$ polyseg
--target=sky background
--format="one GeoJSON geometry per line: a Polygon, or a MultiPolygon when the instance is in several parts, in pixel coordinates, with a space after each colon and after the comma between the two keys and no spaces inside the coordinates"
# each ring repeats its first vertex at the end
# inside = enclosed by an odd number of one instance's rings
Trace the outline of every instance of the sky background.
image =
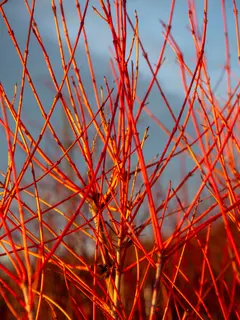
{"type": "MultiPolygon", "coordinates": [[[[140,22],[139,27],[141,38],[148,53],[151,63],[156,61],[163,42],[162,29],[161,25],[159,21],[161,20],[167,23],[171,4],[170,0],[127,0],[129,16],[134,17],[134,10],[137,10],[140,22]]],[[[207,44],[206,49],[208,60],[213,80],[218,77],[221,71],[220,68],[224,65],[225,53],[222,13],[220,0],[209,0],[208,23],[207,44]]],[[[93,5],[101,11],[98,0],[91,0],[87,16],[85,23],[89,42],[92,54],[96,55],[95,59],[104,60],[107,65],[110,54],[108,49],[111,45],[111,36],[107,25],[94,12],[91,8],[93,5]]],[[[177,0],[175,6],[174,15],[171,32],[182,50],[187,61],[195,60],[195,51],[190,31],[187,29],[189,25],[187,0],[177,0]]],[[[44,41],[49,42],[49,50],[51,45],[56,49],[57,41],[50,0],[36,0],[35,18],[44,41]]],[[[26,37],[26,31],[28,26],[29,16],[23,1],[9,0],[4,9],[13,29],[23,49],[26,37]]],[[[159,77],[164,79],[164,83],[168,89],[169,83],[174,84],[170,90],[178,93],[181,92],[181,84],[176,79],[177,68],[175,56],[169,50],[166,62],[166,68],[161,69],[159,77]]],[[[226,1],[226,9],[230,43],[232,68],[236,71],[238,66],[235,27],[232,2],[231,0],[226,1]]],[[[71,39],[74,40],[76,35],[79,22],[75,6],[75,1],[71,0],[63,1],[71,39]]],[[[1,56],[5,57],[4,52],[8,54],[8,61],[13,62],[9,46],[9,37],[1,17],[0,32],[1,49],[1,56]]],[[[200,26],[203,16],[203,0],[198,0],[196,5],[200,26]]],[[[142,60],[141,73],[146,76],[149,76],[149,70],[142,60]]],[[[31,61],[35,66],[36,74],[42,66],[36,66],[36,61],[31,61]]],[[[7,69],[9,77],[12,76],[11,70],[7,69]]],[[[86,1],[80,1],[83,5],[86,1]]],[[[98,72],[104,72],[104,69],[98,72]]]]}
{"type": "MultiPolygon", "coordinates": [[[[151,63],[156,63],[164,40],[160,20],[167,24],[171,5],[171,0],[127,0],[129,16],[134,17],[134,10],[138,11],[140,36],[151,63]]],[[[112,74],[109,67],[110,49],[112,45],[111,36],[107,25],[92,10],[91,5],[99,9],[99,1],[91,0],[85,23],[88,39],[96,74],[98,85],[103,84],[103,77],[112,74]]],[[[218,81],[225,63],[225,50],[221,0],[209,0],[208,27],[206,49],[210,78],[213,88],[218,81]]],[[[1,15],[0,20],[0,80],[9,97],[13,97],[13,89],[16,82],[20,84],[22,68],[14,47],[9,36],[4,22],[1,15]]],[[[56,34],[50,0],[36,0],[35,16],[34,16],[55,71],[58,76],[62,78],[62,73],[56,34]]],[[[158,75],[160,83],[173,109],[177,112],[180,108],[184,100],[184,93],[182,87],[180,73],[175,56],[169,45],[165,53],[166,60],[158,75]]],[[[182,51],[192,70],[195,64],[195,51],[192,37],[189,29],[188,6],[186,0],[177,0],[175,6],[171,33],[182,51]]],[[[34,37],[32,35],[28,65],[32,78],[47,112],[50,107],[55,93],[48,87],[49,77],[42,54],[34,37]]],[[[27,35],[29,16],[23,0],[10,0],[3,7],[23,53],[27,35]]],[[[37,138],[43,124],[40,113],[37,109],[36,104],[29,87],[27,85],[23,105],[23,117],[28,124],[33,126],[33,135],[37,138]]],[[[232,71],[235,76],[232,81],[233,86],[238,81],[239,73],[235,28],[232,1],[228,0],[226,6],[232,71]]],[[[154,87],[153,91],[148,100],[151,109],[169,129],[173,127],[168,113],[157,91],[154,87]]],[[[167,138],[155,125],[151,123],[152,140],[149,140],[145,155],[151,159],[156,153],[156,149],[160,152],[166,143],[167,138]],[[156,147],[156,140],[160,144],[156,147]]],[[[75,6],[75,0],[63,0],[70,35],[73,43],[79,26],[79,22],[75,6]]],[[[92,88],[81,40],[76,57],[85,80],[85,85],[90,94],[92,88]]],[[[151,79],[151,74],[142,56],[140,60],[139,94],[145,91],[151,79]]],[[[0,144],[1,150],[0,170],[5,172],[7,164],[7,149],[4,130],[0,130],[0,144]]],[[[179,175],[179,162],[172,164],[166,172],[165,181],[177,179],[179,175]]],[[[227,97],[227,86],[224,78],[217,90],[217,97],[224,102],[227,97]]],[[[198,0],[196,6],[201,29],[203,18],[203,0],[198,0]]],[[[62,124],[59,113],[55,113],[52,120],[55,126],[60,130],[62,124]]],[[[24,159],[19,155],[19,168],[24,159]]],[[[187,163],[189,172],[193,164],[187,163]]],[[[83,8],[85,1],[79,1],[83,8]]]]}

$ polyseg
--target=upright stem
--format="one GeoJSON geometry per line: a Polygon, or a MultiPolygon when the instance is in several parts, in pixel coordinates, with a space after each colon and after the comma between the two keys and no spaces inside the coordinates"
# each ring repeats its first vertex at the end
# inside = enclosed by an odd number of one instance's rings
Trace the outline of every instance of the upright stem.
{"type": "Polygon", "coordinates": [[[156,274],[154,286],[152,298],[151,308],[150,313],[150,320],[154,319],[155,312],[157,305],[157,299],[159,295],[160,285],[160,280],[162,268],[162,257],[160,252],[158,252],[158,259],[156,265],[156,274]]]}
{"type": "MultiPolygon", "coordinates": [[[[117,265],[115,277],[115,285],[113,297],[114,310],[115,310],[118,309],[118,293],[120,293],[121,274],[121,270],[119,270],[119,267],[121,263],[121,239],[122,237],[120,235],[118,242],[117,250],[116,255],[116,259],[117,265]]],[[[114,319],[116,319],[116,312],[114,311],[113,312],[114,319]]]]}

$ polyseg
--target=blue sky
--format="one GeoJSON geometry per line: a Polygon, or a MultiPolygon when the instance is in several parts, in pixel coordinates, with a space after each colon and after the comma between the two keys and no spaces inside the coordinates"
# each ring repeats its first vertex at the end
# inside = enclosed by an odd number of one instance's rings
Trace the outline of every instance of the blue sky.
{"type": "MultiPolygon", "coordinates": [[[[127,0],[129,16],[134,16],[134,10],[138,11],[140,36],[151,62],[156,63],[163,41],[161,21],[168,22],[171,0],[127,0]]],[[[109,64],[111,37],[107,25],[94,12],[90,6],[99,8],[99,1],[91,0],[86,22],[86,28],[94,65],[96,66],[97,81],[102,84],[103,76],[110,75],[109,64]]],[[[210,77],[213,88],[218,80],[225,62],[225,53],[223,23],[220,0],[209,0],[208,27],[206,49],[210,77]]],[[[16,82],[20,83],[22,68],[8,34],[1,16],[0,21],[0,80],[9,95],[12,96],[13,86],[16,82]]],[[[35,18],[56,72],[60,78],[62,74],[55,30],[50,0],[36,1],[35,18]]],[[[184,99],[179,69],[173,51],[168,47],[165,54],[166,60],[158,75],[161,84],[174,110],[179,110],[184,99]]],[[[195,66],[195,52],[192,38],[189,29],[188,8],[186,0],[177,0],[174,12],[172,27],[172,34],[183,52],[186,61],[191,61],[190,68],[195,66]]],[[[43,82],[49,77],[40,51],[33,36],[32,38],[28,66],[40,96],[48,110],[55,94],[48,90],[43,82]]],[[[9,0],[4,9],[23,52],[26,39],[29,18],[24,1],[9,0]]],[[[226,4],[226,10],[228,22],[232,70],[236,76],[233,85],[238,79],[238,65],[235,29],[232,1],[228,0],[226,4]]],[[[40,114],[36,107],[36,103],[29,88],[26,88],[26,93],[24,99],[23,114],[34,127],[34,136],[37,137],[42,125],[40,114]]],[[[74,41],[79,23],[75,7],[75,1],[71,0],[63,1],[71,39],[74,41]]],[[[149,99],[149,103],[153,111],[162,118],[170,129],[172,125],[165,108],[161,104],[158,92],[154,89],[149,99]]],[[[140,91],[146,89],[152,76],[142,56],[140,62],[140,91]]],[[[149,144],[147,151],[149,155],[154,156],[156,147],[154,146],[156,133],[158,136],[160,131],[157,127],[152,125],[153,139],[149,144]]],[[[227,89],[225,79],[220,84],[217,92],[219,99],[226,99],[227,89]]],[[[80,47],[79,52],[79,63],[83,73],[86,72],[86,86],[88,87],[88,76],[84,58],[80,47]]],[[[197,0],[197,11],[201,28],[203,15],[203,0],[197,0]]],[[[7,153],[0,162],[0,170],[4,171],[7,163],[7,153]]],[[[163,147],[167,138],[163,133],[160,138],[159,152],[163,147]]],[[[0,146],[6,151],[5,137],[2,135],[0,146]]],[[[176,175],[169,169],[167,177],[172,178],[176,175]]],[[[57,113],[53,121],[59,124],[59,116],[57,113]]],[[[84,4],[85,0],[79,2],[84,4]]],[[[91,89],[89,81],[89,91],[91,89]]]]}
{"type": "MultiPolygon", "coordinates": [[[[163,42],[162,29],[161,25],[159,21],[161,20],[167,23],[171,4],[171,0],[127,0],[129,16],[134,16],[134,10],[137,10],[139,18],[140,35],[152,63],[156,62],[160,50],[163,42]]],[[[206,49],[209,64],[209,68],[213,83],[217,80],[225,60],[224,37],[222,14],[220,0],[211,0],[209,2],[207,44],[206,49]]],[[[90,6],[94,6],[100,10],[99,0],[91,0],[86,21],[86,27],[91,50],[93,54],[102,59],[107,60],[109,56],[109,46],[111,46],[111,36],[107,25],[94,12],[90,6]]],[[[187,28],[189,25],[187,0],[177,0],[175,5],[172,29],[172,33],[177,42],[182,50],[187,61],[193,60],[194,64],[195,54],[192,38],[190,32],[187,28]]],[[[35,17],[42,36],[45,41],[51,41],[53,46],[57,42],[51,7],[51,1],[47,0],[36,1],[35,17]]],[[[26,36],[26,30],[29,19],[25,6],[21,0],[17,2],[10,0],[4,8],[8,17],[12,23],[15,33],[20,37],[26,36]]],[[[165,63],[165,67],[160,71],[160,78],[164,79],[164,83],[167,89],[171,82],[171,92],[181,92],[181,84],[176,79],[176,75],[179,74],[175,57],[171,49],[166,51],[168,55],[165,63]]],[[[232,67],[236,74],[238,70],[237,51],[235,28],[232,1],[228,0],[226,3],[226,10],[228,22],[231,57],[232,67]]],[[[66,13],[70,34],[74,42],[79,23],[74,1],[65,1],[63,2],[66,13]]],[[[201,28],[203,15],[203,0],[196,1],[197,11],[201,28]]],[[[1,20],[1,34],[0,36],[1,46],[3,49],[8,36],[3,32],[5,28],[1,20]]],[[[142,61],[140,72],[144,75],[149,77],[149,72],[146,64],[142,61]]],[[[223,95],[226,93],[226,88],[223,84],[221,91],[223,95]]]]}

